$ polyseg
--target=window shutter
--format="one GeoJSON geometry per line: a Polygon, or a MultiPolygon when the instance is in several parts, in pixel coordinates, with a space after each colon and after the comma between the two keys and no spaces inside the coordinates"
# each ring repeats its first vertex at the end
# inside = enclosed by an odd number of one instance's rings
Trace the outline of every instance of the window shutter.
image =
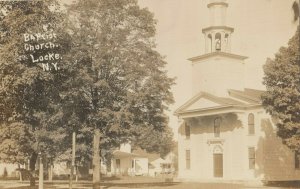
{"type": "Polygon", "coordinates": [[[186,150],[186,169],[190,169],[190,150],[186,150]]]}
{"type": "Polygon", "coordinates": [[[249,165],[249,169],[254,169],[255,167],[255,148],[253,147],[249,147],[248,150],[249,165]]]}

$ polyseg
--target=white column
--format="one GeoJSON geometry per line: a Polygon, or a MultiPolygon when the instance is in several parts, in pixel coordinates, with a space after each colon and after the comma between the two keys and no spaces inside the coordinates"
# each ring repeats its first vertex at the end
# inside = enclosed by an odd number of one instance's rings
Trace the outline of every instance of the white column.
{"type": "Polygon", "coordinates": [[[225,52],[226,50],[225,36],[225,32],[221,32],[221,52],[225,52]]]}
{"type": "Polygon", "coordinates": [[[208,34],[203,35],[205,36],[205,53],[208,53],[209,45],[209,41],[208,34]]]}
{"type": "Polygon", "coordinates": [[[231,34],[232,33],[228,34],[228,38],[227,47],[226,51],[229,52],[231,52],[231,34]]]}
{"type": "Polygon", "coordinates": [[[215,37],[215,33],[213,32],[211,33],[212,37],[212,41],[211,46],[212,51],[210,52],[215,52],[216,50],[215,37]]]}
{"type": "Polygon", "coordinates": [[[207,36],[206,34],[204,35],[205,41],[205,53],[207,53],[208,45],[207,39],[208,41],[207,36]]]}

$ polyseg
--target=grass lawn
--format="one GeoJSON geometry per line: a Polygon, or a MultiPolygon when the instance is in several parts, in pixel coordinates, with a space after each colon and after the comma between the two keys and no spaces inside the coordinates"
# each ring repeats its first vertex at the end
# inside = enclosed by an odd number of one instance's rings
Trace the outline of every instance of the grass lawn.
{"type": "MultiPolygon", "coordinates": [[[[165,182],[164,178],[139,177],[124,177],[120,178],[109,178],[103,179],[101,185],[101,189],[129,189],[133,188],[134,189],[257,189],[285,189],[300,188],[300,183],[284,183],[284,186],[280,186],[281,184],[276,183],[271,186],[254,186],[241,184],[221,183],[205,183],[183,182],[165,182]]],[[[0,181],[0,189],[31,189],[29,186],[29,182],[9,181],[0,181]]],[[[69,187],[68,181],[55,181],[51,183],[47,182],[44,183],[44,189],[68,189],[69,187]]],[[[81,181],[73,184],[73,189],[92,189],[92,185],[90,181],[81,181]]],[[[36,185],[35,189],[39,188],[36,185]]],[[[38,184],[38,181],[35,182],[38,184]]]]}

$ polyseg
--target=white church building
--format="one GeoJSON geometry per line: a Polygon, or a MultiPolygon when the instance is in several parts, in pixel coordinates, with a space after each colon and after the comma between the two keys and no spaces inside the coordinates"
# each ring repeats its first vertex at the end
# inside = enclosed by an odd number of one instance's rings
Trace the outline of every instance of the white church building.
{"type": "Polygon", "coordinates": [[[226,12],[228,4],[225,0],[210,0],[207,6],[210,11],[210,26],[202,30],[205,38],[205,54],[195,57],[189,59],[193,67],[193,89],[194,96],[175,111],[175,115],[179,118],[178,141],[178,162],[179,166],[178,177],[182,179],[192,180],[241,181],[269,181],[300,180],[300,164],[298,155],[287,148],[282,142],[280,138],[276,136],[276,126],[271,118],[262,107],[261,100],[262,91],[248,88],[244,86],[245,68],[244,60],[248,57],[235,54],[231,50],[231,38],[235,28],[226,26],[225,22],[226,12]]]}

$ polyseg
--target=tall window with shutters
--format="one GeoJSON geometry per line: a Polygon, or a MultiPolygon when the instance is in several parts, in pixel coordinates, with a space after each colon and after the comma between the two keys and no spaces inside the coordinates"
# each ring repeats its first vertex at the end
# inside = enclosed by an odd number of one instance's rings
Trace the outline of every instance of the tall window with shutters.
{"type": "Polygon", "coordinates": [[[186,150],[186,169],[188,169],[189,170],[191,166],[190,152],[190,150],[186,150]]]}
{"type": "Polygon", "coordinates": [[[248,116],[248,134],[250,135],[254,135],[255,133],[255,127],[254,114],[252,113],[251,112],[248,116]]]}
{"type": "Polygon", "coordinates": [[[255,169],[255,148],[253,147],[249,147],[248,150],[249,165],[249,169],[255,169]]]}

